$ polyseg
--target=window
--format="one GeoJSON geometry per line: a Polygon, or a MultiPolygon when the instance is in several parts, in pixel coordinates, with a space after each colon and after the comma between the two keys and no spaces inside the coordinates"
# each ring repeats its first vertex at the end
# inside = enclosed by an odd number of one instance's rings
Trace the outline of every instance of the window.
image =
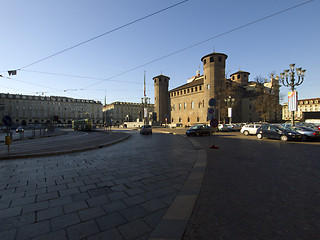
{"type": "Polygon", "coordinates": [[[197,89],[199,88],[195,87],[195,91],[199,90],[197,89]]]}
{"type": "Polygon", "coordinates": [[[190,93],[190,89],[187,89],[187,93],[190,93]]]}
{"type": "Polygon", "coordinates": [[[179,103],[179,110],[181,110],[181,103],[179,103]]]}
{"type": "Polygon", "coordinates": [[[188,116],[187,121],[190,122],[190,117],[189,118],[188,116]]]}
{"type": "Polygon", "coordinates": [[[207,88],[209,91],[210,87],[210,84],[207,84],[207,88]]]}
{"type": "Polygon", "coordinates": [[[173,123],[174,122],[174,118],[172,118],[171,122],[173,123]]]}
{"type": "Polygon", "coordinates": [[[186,94],[186,90],[184,90],[184,94],[186,94]]]}
{"type": "Polygon", "coordinates": [[[198,104],[199,109],[200,108],[202,103],[201,104],[201,100],[198,104]]]}
{"type": "Polygon", "coordinates": [[[197,122],[200,122],[200,117],[198,116],[197,118],[197,122]]]}
{"type": "Polygon", "coordinates": [[[220,58],[219,56],[219,62],[223,61],[222,60],[221,56],[220,58]]]}
{"type": "Polygon", "coordinates": [[[193,88],[191,88],[191,92],[193,92],[193,88]]]}
{"type": "Polygon", "coordinates": [[[214,62],[214,57],[210,57],[210,62],[214,62]]]}
{"type": "Polygon", "coordinates": [[[199,86],[199,91],[203,90],[202,89],[202,86],[199,86]]]}
{"type": "Polygon", "coordinates": [[[194,107],[194,102],[191,102],[191,109],[195,108],[194,107]]]}
{"type": "Polygon", "coordinates": [[[187,107],[187,103],[184,103],[184,109],[188,108],[187,107]]]}
{"type": "Polygon", "coordinates": [[[240,74],[238,74],[237,77],[237,79],[240,79],[240,74]]]}
{"type": "Polygon", "coordinates": [[[206,64],[206,60],[205,58],[203,62],[204,64],[205,66],[206,64]]]}
{"type": "Polygon", "coordinates": [[[179,118],[179,122],[182,122],[182,118],[180,116],[179,118]]]}

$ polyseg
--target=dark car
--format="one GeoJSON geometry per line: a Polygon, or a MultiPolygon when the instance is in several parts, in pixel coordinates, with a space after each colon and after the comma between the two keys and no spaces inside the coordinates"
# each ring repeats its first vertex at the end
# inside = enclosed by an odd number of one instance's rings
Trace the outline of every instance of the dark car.
{"type": "Polygon", "coordinates": [[[281,139],[282,141],[293,140],[301,140],[303,135],[295,131],[283,128],[282,126],[274,125],[262,125],[257,131],[257,137],[260,139],[264,138],[263,137],[275,139],[281,139]]]}
{"type": "Polygon", "coordinates": [[[186,131],[186,135],[189,136],[194,136],[207,135],[211,135],[211,131],[212,131],[211,127],[205,124],[195,124],[186,131]]]}
{"type": "Polygon", "coordinates": [[[140,134],[152,134],[152,126],[150,125],[143,125],[140,130],[140,134]]]}

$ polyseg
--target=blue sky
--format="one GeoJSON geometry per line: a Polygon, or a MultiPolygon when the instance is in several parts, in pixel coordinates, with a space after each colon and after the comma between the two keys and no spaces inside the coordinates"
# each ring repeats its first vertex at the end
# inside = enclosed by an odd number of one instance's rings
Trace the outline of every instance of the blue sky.
{"type": "MultiPolygon", "coordinates": [[[[297,88],[299,99],[319,97],[320,83],[320,49],[319,45],[320,39],[320,2],[316,0],[248,26],[218,37],[214,37],[236,28],[307,1],[308,0],[270,0],[266,1],[246,0],[241,1],[235,0],[190,0],[160,13],[101,37],[75,48],[34,64],[37,61],[87,40],[182,1],[164,0],[121,0],[117,1],[101,0],[54,0],[11,0],[1,2],[1,16],[0,27],[1,31],[0,58],[0,92],[17,94],[56,96],[91,99],[103,102],[106,94],[107,103],[117,101],[140,102],[143,95],[143,87],[144,71],[146,71],[147,94],[153,104],[154,98],[153,77],[162,74],[170,77],[170,89],[186,83],[187,79],[195,75],[198,68],[203,75],[201,57],[215,51],[227,54],[226,70],[227,76],[239,70],[250,72],[250,81],[259,75],[266,77],[272,72],[280,73],[292,63],[307,70],[304,83],[297,88]],[[8,80],[7,70],[22,69],[8,80]],[[185,48],[187,49],[160,60],[153,61],[185,48]],[[211,38],[215,38],[193,47],[189,47],[211,38]]],[[[287,100],[288,87],[281,87],[281,92],[284,97],[283,102],[287,100]]]]}

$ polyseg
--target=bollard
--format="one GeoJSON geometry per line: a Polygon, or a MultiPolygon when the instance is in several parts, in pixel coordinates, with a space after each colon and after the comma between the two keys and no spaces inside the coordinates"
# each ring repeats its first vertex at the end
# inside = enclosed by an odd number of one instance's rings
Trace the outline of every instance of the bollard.
{"type": "Polygon", "coordinates": [[[8,147],[8,153],[9,155],[9,151],[11,142],[11,137],[9,136],[5,136],[5,143],[8,147]]]}

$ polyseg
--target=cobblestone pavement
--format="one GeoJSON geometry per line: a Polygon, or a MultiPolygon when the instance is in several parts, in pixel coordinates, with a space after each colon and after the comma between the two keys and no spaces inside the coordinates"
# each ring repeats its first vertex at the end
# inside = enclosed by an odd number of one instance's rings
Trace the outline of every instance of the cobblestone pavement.
{"type": "Polygon", "coordinates": [[[0,161],[0,239],[38,239],[114,239],[147,239],[166,211],[186,180],[196,158],[196,154],[190,142],[181,137],[167,134],[155,134],[144,137],[135,132],[130,139],[115,145],[91,151],[56,156],[0,161]]]}
{"type": "Polygon", "coordinates": [[[208,149],[208,138],[194,138],[207,149],[208,162],[206,172],[201,190],[191,218],[184,236],[184,240],[195,239],[221,239],[225,240],[242,239],[255,239],[264,240],[277,239],[285,240],[320,239],[320,180],[319,176],[320,168],[320,142],[301,143],[289,142],[283,142],[276,140],[257,140],[256,136],[244,137],[235,133],[227,133],[216,138],[216,144],[220,149],[208,149]]]}

